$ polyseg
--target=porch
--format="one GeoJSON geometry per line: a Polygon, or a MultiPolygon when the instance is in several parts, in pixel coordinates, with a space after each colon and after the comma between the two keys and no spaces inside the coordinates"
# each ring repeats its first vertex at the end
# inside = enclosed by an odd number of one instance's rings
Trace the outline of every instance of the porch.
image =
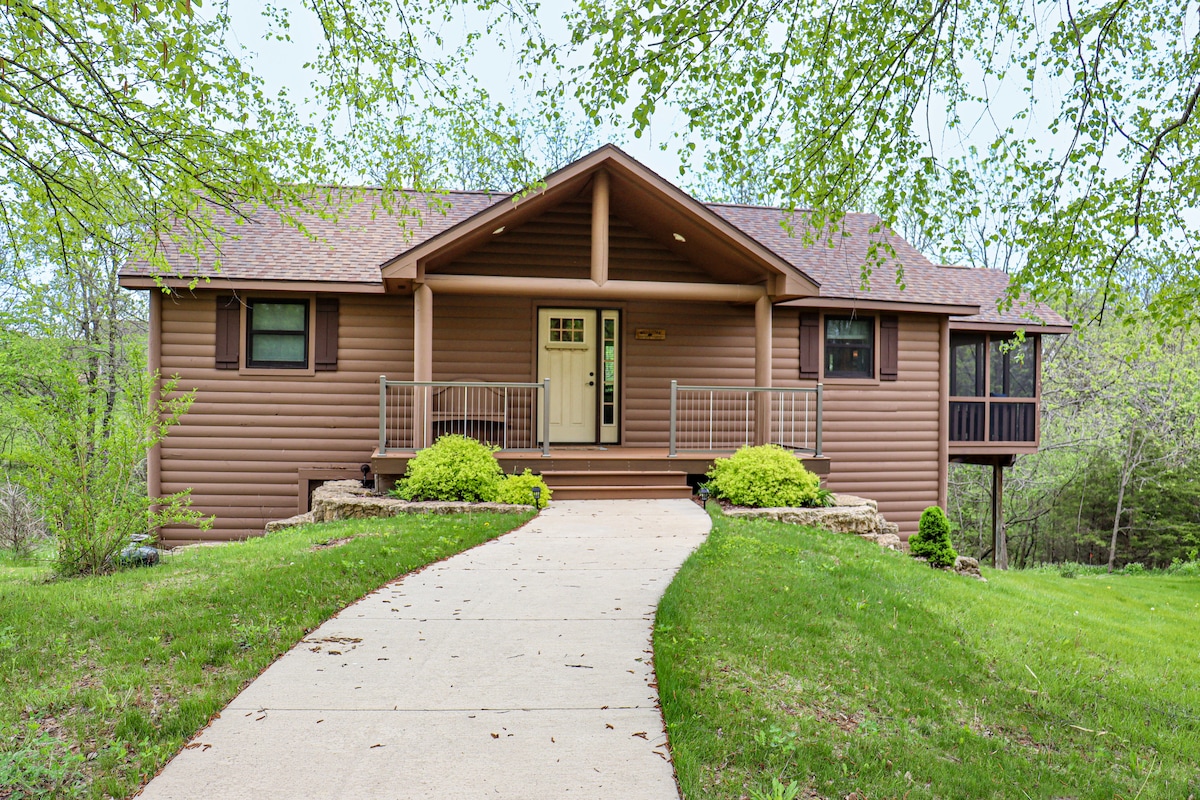
{"type": "Polygon", "coordinates": [[[798,388],[681,385],[676,381],[669,381],[669,413],[662,421],[662,446],[555,442],[552,433],[559,407],[552,402],[553,385],[549,378],[540,383],[392,381],[380,376],[379,443],[370,460],[378,488],[389,490],[405,471],[409,460],[440,436],[456,432],[498,447],[497,458],[506,473],[529,470],[542,475],[559,499],[688,497],[715,460],[747,444],[775,443],[793,451],[809,470],[822,476],[829,473],[829,460],[822,452],[822,387],[798,388]]]}

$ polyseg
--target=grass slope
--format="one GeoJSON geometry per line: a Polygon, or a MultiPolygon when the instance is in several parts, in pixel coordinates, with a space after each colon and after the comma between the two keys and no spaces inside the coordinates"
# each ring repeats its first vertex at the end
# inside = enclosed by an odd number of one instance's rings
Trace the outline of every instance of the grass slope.
{"type": "Polygon", "coordinates": [[[765,522],[738,521],[717,516],[710,540],[685,564],[660,605],[654,641],[659,687],[679,778],[687,800],[771,796],[771,778],[798,785],[801,797],[904,798],[1184,798],[1200,794],[1200,644],[1195,624],[1200,611],[1200,580],[1157,576],[1106,576],[1070,580],[1051,574],[987,571],[987,584],[938,571],[854,537],[765,522]]]}
{"type": "Polygon", "coordinates": [[[528,515],[476,514],[449,516],[409,516],[318,525],[221,547],[190,549],[168,557],[162,566],[91,579],[48,581],[46,567],[0,560],[0,797],[128,797],[243,687],[313,628],[345,606],[393,578],[504,533],[528,519],[528,515]]]}

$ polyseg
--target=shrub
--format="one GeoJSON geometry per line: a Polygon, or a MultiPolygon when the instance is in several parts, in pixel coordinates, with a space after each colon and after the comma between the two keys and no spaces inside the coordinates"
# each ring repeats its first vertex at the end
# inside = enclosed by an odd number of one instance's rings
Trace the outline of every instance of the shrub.
{"type": "Polygon", "coordinates": [[[930,506],[924,510],[920,518],[918,532],[909,539],[910,552],[913,556],[926,558],[933,567],[948,567],[954,564],[958,554],[953,548],[950,537],[950,524],[943,510],[937,506],[930,506]]]}
{"type": "Polygon", "coordinates": [[[755,507],[780,507],[809,506],[817,504],[820,489],[818,477],[807,470],[791,452],[777,445],[742,447],[730,457],[717,459],[707,475],[709,489],[715,497],[724,499],[736,505],[755,507]]]}
{"type": "Polygon", "coordinates": [[[1125,574],[1136,575],[1145,574],[1147,570],[1144,564],[1137,562],[1132,562],[1125,565],[1123,570],[1125,574]]]}
{"type": "Polygon", "coordinates": [[[190,507],[189,490],[156,498],[147,495],[144,466],[149,449],[164,439],[170,427],[178,423],[195,395],[176,391],[178,378],[163,380],[160,388],[155,388],[159,376],[140,372],[121,380],[112,399],[103,388],[82,379],[75,365],[65,359],[42,379],[46,392],[17,398],[11,407],[23,427],[24,439],[17,449],[17,459],[22,466],[13,476],[36,506],[56,547],[55,570],[65,576],[101,574],[116,568],[115,558],[136,533],[152,537],[156,529],[167,524],[191,524],[206,529],[212,522],[190,507]]]}
{"type": "Polygon", "coordinates": [[[533,474],[527,467],[523,473],[506,475],[499,484],[497,493],[495,498],[496,502],[517,505],[532,505],[533,499],[532,488],[538,486],[541,490],[538,507],[542,508],[550,501],[552,492],[545,483],[541,476],[533,474]]]}
{"type": "Polygon", "coordinates": [[[431,446],[417,453],[408,463],[404,477],[391,493],[405,500],[477,501],[491,501],[496,498],[503,473],[493,453],[498,449],[459,434],[449,434],[441,437],[431,446]]]}

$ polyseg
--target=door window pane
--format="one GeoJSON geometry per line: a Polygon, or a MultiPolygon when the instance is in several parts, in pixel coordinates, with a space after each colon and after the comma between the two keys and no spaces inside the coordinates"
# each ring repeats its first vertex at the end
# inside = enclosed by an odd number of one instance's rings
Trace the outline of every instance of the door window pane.
{"type": "Polygon", "coordinates": [[[578,318],[569,318],[551,317],[549,321],[549,342],[585,343],[584,332],[584,319],[578,318]]]}

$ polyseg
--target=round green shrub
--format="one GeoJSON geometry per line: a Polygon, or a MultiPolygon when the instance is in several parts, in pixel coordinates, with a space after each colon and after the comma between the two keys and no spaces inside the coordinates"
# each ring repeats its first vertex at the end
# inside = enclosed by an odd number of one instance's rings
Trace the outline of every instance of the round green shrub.
{"type": "Polygon", "coordinates": [[[958,555],[952,545],[950,535],[950,523],[943,510],[937,506],[930,506],[923,511],[919,523],[918,532],[909,539],[910,552],[913,556],[926,558],[932,566],[941,567],[953,566],[958,555]]]}
{"type": "Polygon", "coordinates": [[[496,497],[503,473],[494,455],[495,448],[458,434],[443,435],[431,446],[418,452],[408,463],[404,477],[393,491],[394,495],[406,500],[470,501],[493,501],[496,497]]]}
{"type": "Polygon", "coordinates": [[[540,487],[539,509],[543,507],[550,501],[552,493],[540,475],[533,474],[527,467],[522,474],[507,474],[499,484],[495,500],[500,503],[519,505],[533,505],[532,489],[536,486],[540,487]]]}
{"type": "Polygon", "coordinates": [[[708,487],[713,496],[741,506],[770,508],[781,507],[812,506],[820,499],[819,477],[807,470],[793,453],[777,445],[744,446],[730,457],[717,459],[708,473],[708,487]]]}

